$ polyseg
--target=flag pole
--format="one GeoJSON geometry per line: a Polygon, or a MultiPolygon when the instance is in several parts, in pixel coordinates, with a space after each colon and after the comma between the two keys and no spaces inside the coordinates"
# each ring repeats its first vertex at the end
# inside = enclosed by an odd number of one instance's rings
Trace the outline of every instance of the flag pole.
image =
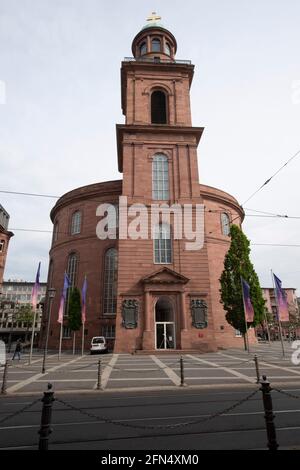
{"type": "Polygon", "coordinates": [[[38,298],[39,284],[40,272],[41,262],[39,262],[34,285],[32,290],[31,299],[31,304],[33,308],[34,312],[34,315],[32,327],[31,341],[29,359],[29,364],[31,364],[33,352],[33,348],[35,331],[35,327],[37,312],[37,302],[38,298]]]}
{"type": "Polygon", "coordinates": [[[60,332],[59,347],[58,360],[62,359],[61,358],[62,341],[62,339],[63,325],[63,321],[61,321],[60,332]]]}
{"type": "Polygon", "coordinates": [[[87,282],[87,278],[85,274],[81,295],[81,311],[82,331],[82,346],[81,354],[83,357],[84,353],[84,332],[86,317],[86,300],[87,282]]]}
{"type": "Polygon", "coordinates": [[[82,323],[82,349],[81,354],[83,357],[84,353],[84,329],[85,323],[82,323]]]}
{"type": "Polygon", "coordinates": [[[31,343],[30,350],[29,359],[28,363],[31,364],[33,352],[33,345],[34,341],[35,327],[36,319],[37,309],[35,305],[34,311],[34,315],[32,327],[31,339],[31,343]]]}
{"type": "Polygon", "coordinates": [[[275,285],[274,275],[272,269],[271,270],[272,280],[276,303],[277,312],[277,316],[279,328],[280,337],[282,350],[283,357],[285,357],[285,353],[282,334],[282,329],[281,325],[279,308],[277,295],[277,291],[275,285]]]}
{"type": "Polygon", "coordinates": [[[250,353],[249,341],[248,334],[248,329],[247,325],[246,312],[244,296],[243,289],[242,276],[240,276],[241,286],[242,292],[243,304],[244,310],[245,328],[245,335],[246,345],[248,353],[249,355],[250,353]]]}
{"type": "Polygon", "coordinates": [[[268,340],[269,346],[271,345],[270,338],[269,324],[268,323],[266,311],[264,311],[265,320],[266,328],[267,328],[268,340]]]}

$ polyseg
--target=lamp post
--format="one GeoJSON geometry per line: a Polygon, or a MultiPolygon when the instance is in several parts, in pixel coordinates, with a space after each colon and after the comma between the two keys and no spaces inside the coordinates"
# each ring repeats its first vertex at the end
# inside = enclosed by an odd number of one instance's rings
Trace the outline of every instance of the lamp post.
{"type": "Polygon", "coordinates": [[[46,338],[43,357],[42,373],[45,373],[46,361],[48,345],[49,333],[50,327],[51,313],[53,300],[55,296],[56,290],[53,288],[49,288],[48,292],[49,302],[48,312],[47,325],[46,338]]]}

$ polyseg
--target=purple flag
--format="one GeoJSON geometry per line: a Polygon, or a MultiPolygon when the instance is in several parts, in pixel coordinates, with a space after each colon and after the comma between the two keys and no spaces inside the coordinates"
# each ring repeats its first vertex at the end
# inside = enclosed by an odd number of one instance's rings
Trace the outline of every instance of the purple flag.
{"type": "Polygon", "coordinates": [[[282,287],[282,281],[273,273],[274,280],[275,286],[275,293],[277,300],[278,309],[277,316],[277,320],[280,321],[289,321],[289,317],[288,304],[286,299],[286,295],[284,290],[282,287]]]}
{"type": "Polygon", "coordinates": [[[82,323],[84,324],[86,320],[86,303],[87,285],[87,278],[85,277],[82,289],[82,312],[81,310],[82,323]]]}
{"type": "Polygon", "coordinates": [[[250,287],[248,283],[242,278],[241,279],[242,285],[243,299],[244,307],[246,322],[250,322],[249,323],[253,322],[254,318],[254,311],[250,296],[250,287]]]}
{"type": "Polygon", "coordinates": [[[41,262],[39,262],[38,269],[36,275],[35,283],[32,290],[31,301],[32,306],[35,311],[37,304],[38,294],[40,286],[40,281],[39,283],[40,276],[40,272],[41,262]]]}
{"type": "Polygon", "coordinates": [[[70,286],[70,282],[68,277],[66,273],[64,275],[64,284],[62,294],[61,296],[59,309],[58,316],[58,322],[61,323],[63,322],[63,317],[65,301],[66,301],[67,291],[70,286]]]}

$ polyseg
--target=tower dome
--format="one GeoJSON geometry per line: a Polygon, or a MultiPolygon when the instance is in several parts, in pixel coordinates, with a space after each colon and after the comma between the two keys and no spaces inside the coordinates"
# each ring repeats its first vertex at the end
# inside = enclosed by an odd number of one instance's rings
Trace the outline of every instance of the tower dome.
{"type": "Polygon", "coordinates": [[[161,17],[156,14],[156,12],[153,12],[147,19],[147,23],[135,37],[132,43],[132,51],[133,55],[136,60],[156,60],[169,61],[174,59],[177,49],[177,43],[175,38],[172,33],[165,28],[160,21],[161,17]]]}

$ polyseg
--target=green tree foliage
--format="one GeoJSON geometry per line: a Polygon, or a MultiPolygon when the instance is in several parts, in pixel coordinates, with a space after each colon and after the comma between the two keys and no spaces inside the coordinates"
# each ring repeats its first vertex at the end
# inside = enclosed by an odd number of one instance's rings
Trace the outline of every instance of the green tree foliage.
{"type": "Polygon", "coordinates": [[[241,280],[241,276],[249,284],[251,300],[255,313],[253,322],[247,326],[255,326],[264,320],[265,301],[263,298],[262,291],[260,287],[258,277],[251,262],[249,257],[250,253],[250,242],[240,228],[236,225],[232,225],[230,230],[231,242],[229,250],[225,258],[224,265],[224,269],[220,279],[221,287],[221,301],[226,312],[226,319],[228,323],[243,334],[246,332],[241,280]]]}
{"type": "Polygon", "coordinates": [[[74,332],[79,330],[81,327],[82,322],[81,321],[81,297],[79,289],[76,287],[72,288],[71,289],[68,306],[68,325],[70,329],[74,332]]]}
{"type": "Polygon", "coordinates": [[[17,312],[16,319],[19,322],[25,323],[27,326],[28,329],[31,325],[32,326],[34,318],[34,312],[31,305],[23,305],[21,306],[20,306],[17,312]]]}

